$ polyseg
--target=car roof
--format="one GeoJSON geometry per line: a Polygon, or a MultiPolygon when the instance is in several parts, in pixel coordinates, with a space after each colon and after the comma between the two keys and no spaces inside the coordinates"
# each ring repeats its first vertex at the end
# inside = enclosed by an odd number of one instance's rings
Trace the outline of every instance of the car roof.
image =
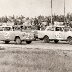
{"type": "Polygon", "coordinates": [[[47,28],[52,27],[68,27],[69,29],[69,26],[47,26],[47,28]]]}
{"type": "Polygon", "coordinates": [[[46,29],[50,28],[51,27],[55,27],[53,28],[60,27],[66,27],[64,26],[47,26],[46,29]]]}
{"type": "Polygon", "coordinates": [[[11,27],[12,29],[12,26],[0,26],[1,27],[11,27]]]}
{"type": "Polygon", "coordinates": [[[53,28],[51,27],[57,28],[55,27],[67,28],[71,28],[68,26],[47,26],[45,30],[49,29],[50,27],[53,28]]]}

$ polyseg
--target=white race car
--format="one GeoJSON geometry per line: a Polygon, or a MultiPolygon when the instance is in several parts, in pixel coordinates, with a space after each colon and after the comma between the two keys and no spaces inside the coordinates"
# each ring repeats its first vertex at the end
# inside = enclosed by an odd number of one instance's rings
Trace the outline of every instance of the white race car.
{"type": "Polygon", "coordinates": [[[55,44],[56,43],[61,40],[62,41],[68,41],[70,45],[71,43],[72,45],[72,32],[70,27],[60,26],[49,26],[43,31],[38,31],[38,38],[42,40],[44,40],[45,43],[49,43],[47,42],[54,40],[55,44]]]}
{"type": "Polygon", "coordinates": [[[28,33],[23,31],[17,30],[14,31],[12,27],[13,26],[0,26],[0,41],[5,41],[5,43],[9,43],[10,41],[14,41],[18,44],[19,44],[23,41],[26,41],[27,44],[29,44],[34,40],[34,36],[33,33],[28,33]]]}

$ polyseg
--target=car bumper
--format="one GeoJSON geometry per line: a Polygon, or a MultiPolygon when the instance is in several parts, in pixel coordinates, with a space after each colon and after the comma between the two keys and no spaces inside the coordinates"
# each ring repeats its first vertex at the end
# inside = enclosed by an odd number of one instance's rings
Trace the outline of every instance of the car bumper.
{"type": "Polygon", "coordinates": [[[25,39],[21,40],[23,41],[34,41],[36,39],[34,38],[27,38],[25,39]]]}

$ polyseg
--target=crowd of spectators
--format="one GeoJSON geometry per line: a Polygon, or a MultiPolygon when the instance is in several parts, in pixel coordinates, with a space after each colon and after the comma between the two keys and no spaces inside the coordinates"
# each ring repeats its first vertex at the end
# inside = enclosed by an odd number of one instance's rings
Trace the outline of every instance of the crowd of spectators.
{"type": "MultiPolygon", "coordinates": [[[[18,16],[13,16],[15,15],[11,16],[6,16],[0,17],[0,23],[14,22],[15,27],[17,24],[17,26],[20,25],[25,25],[27,27],[28,26],[35,29],[40,30],[40,28],[45,28],[45,27],[50,25],[51,21],[51,16],[41,16],[41,15],[37,17],[32,18],[26,17],[22,16],[24,15],[18,16]]],[[[59,15],[61,16],[55,15],[52,16],[52,22],[53,20],[52,24],[54,25],[54,21],[63,22],[66,22],[63,24],[67,23],[66,24],[72,27],[72,14],[69,14],[69,12],[65,18],[64,15],[59,15]],[[65,20],[66,21],[64,21],[64,20],[65,20]]]]}

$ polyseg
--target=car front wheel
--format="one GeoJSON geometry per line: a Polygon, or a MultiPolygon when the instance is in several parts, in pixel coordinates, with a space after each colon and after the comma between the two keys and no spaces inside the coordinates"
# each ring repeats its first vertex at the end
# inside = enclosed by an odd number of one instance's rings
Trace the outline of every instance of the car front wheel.
{"type": "Polygon", "coordinates": [[[26,41],[27,44],[29,44],[33,41],[26,41]]]}
{"type": "Polygon", "coordinates": [[[44,40],[45,43],[49,43],[49,37],[47,36],[45,36],[43,40],[44,40]]]}
{"type": "Polygon", "coordinates": [[[15,40],[17,44],[21,44],[21,40],[18,36],[15,40]]]}
{"type": "Polygon", "coordinates": [[[58,43],[58,40],[54,40],[55,43],[58,43]]]}
{"type": "Polygon", "coordinates": [[[11,41],[5,41],[5,44],[7,44],[11,41]]]}

